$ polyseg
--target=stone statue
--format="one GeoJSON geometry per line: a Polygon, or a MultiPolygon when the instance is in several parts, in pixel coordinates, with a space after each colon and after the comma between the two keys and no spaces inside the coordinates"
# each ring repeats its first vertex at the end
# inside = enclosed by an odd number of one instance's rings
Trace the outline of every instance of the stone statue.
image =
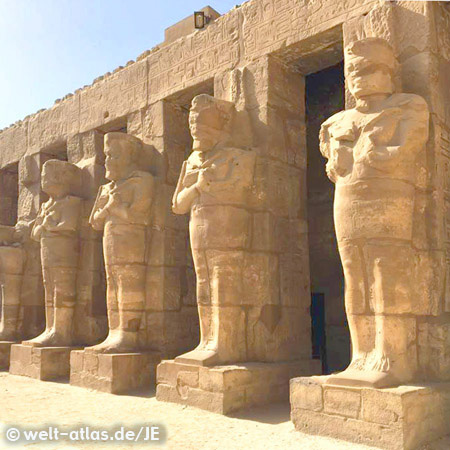
{"type": "Polygon", "coordinates": [[[230,140],[235,108],[233,103],[202,94],[193,99],[189,119],[190,128],[193,139],[193,151],[183,165],[173,200],[172,210],[177,214],[190,213],[190,239],[197,281],[197,299],[200,322],[201,341],[196,349],[175,359],[197,365],[216,365],[245,360],[245,330],[234,329],[240,322],[242,291],[242,269],[244,262],[244,249],[248,248],[250,217],[247,207],[249,190],[252,186],[256,154],[252,151],[231,147],[230,140]]]}
{"type": "Polygon", "coordinates": [[[43,165],[41,179],[42,189],[50,198],[41,207],[31,232],[31,239],[40,242],[41,252],[41,259],[45,296],[46,329],[41,335],[23,343],[34,346],[53,347],[73,346],[74,342],[74,327],[73,321],[76,302],[76,292],[77,272],[79,260],[79,235],[82,199],[78,195],[81,180],[80,169],[71,163],[54,159],[48,161],[43,165]]]}
{"type": "Polygon", "coordinates": [[[111,182],[100,187],[90,218],[90,223],[95,230],[103,230],[103,244],[107,281],[107,299],[109,334],[105,341],[87,349],[101,353],[116,353],[137,352],[140,347],[138,336],[144,315],[147,256],[149,244],[149,226],[151,222],[151,208],[154,195],[154,178],[150,173],[140,170],[143,153],[143,144],[137,137],[118,132],[106,133],[104,143],[106,177],[111,182]]]}
{"type": "Polygon", "coordinates": [[[320,134],[320,150],[328,160],[326,170],[329,177],[336,185],[334,207],[334,216],[338,245],[345,276],[345,305],[351,336],[353,353],[351,364],[344,372],[330,377],[328,383],[380,387],[391,386],[410,381],[417,371],[417,357],[414,344],[415,336],[415,320],[410,318],[418,306],[413,303],[414,261],[415,257],[412,241],[416,175],[416,157],[423,151],[428,138],[429,109],[423,97],[411,94],[394,93],[394,78],[397,68],[397,62],[392,49],[385,40],[378,38],[367,38],[350,44],[345,50],[345,73],[348,88],[356,100],[356,108],[339,112],[323,123],[320,134]]]}

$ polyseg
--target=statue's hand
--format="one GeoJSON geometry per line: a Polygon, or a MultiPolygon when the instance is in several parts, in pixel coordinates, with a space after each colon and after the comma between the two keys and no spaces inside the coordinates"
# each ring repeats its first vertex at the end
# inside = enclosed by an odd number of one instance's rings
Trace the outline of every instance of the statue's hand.
{"type": "Polygon", "coordinates": [[[59,221],[59,217],[57,217],[58,215],[54,212],[52,212],[50,213],[44,217],[43,222],[44,229],[45,228],[52,228],[56,227],[59,221]]]}
{"type": "Polygon", "coordinates": [[[101,221],[107,218],[108,211],[105,206],[104,208],[98,209],[96,210],[93,216],[94,221],[101,221]]]}
{"type": "Polygon", "coordinates": [[[396,159],[399,154],[399,148],[397,147],[373,146],[367,153],[367,158],[368,164],[373,166],[389,162],[396,159]]]}
{"type": "Polygon", "coordinates": [[[200,191],[206,192],[210,192],[209,191],[211,187],[211,180],[209,176],[208,175],[208,170],[206,169],[201,169],[199,172],[198,179],[196,184],[196,188],[200,191]]]}
{"type": "Polygon", "coordinates": [[[352,172],[353,162],[353,150],[351,147],[344,145],[339,145],[337,148],[333,148],[326,166],[327,175],[331,181],[336,182],[338,178],[343,178],[347,176],[352,172]]]}
{"type": "Polygon", "coordinates": [[[104,208],[105,210],[109,209],[113,209],[113,208],[121,205],[122,203],[119,192],[111,191],[107,202],[104,208]]]}

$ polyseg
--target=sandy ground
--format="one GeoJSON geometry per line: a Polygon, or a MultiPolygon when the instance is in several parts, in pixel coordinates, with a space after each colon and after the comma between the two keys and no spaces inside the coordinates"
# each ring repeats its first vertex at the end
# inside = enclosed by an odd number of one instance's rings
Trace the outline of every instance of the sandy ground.
{"type": "MultiPolygon", "coordinates": [[[[118,444],[86,442],[82,443],[56,442],[18,444],[7,444],[4,433],[6,426],[18,425],[26,429],[48,424],[68,428],[81,424],[100,429],[120,425],[131,428],[143,424],[162,424],[167,428],[168,440],[162,447],[172,449],[289,449],[312,450],[369,450],[373,447],[352,444],[331,439],[303,434],[295,431],[289,419],[289,406],[285,404],[255,409],[230,417],[226,417],[180,405],[157,402],[153,393],[142,396],[119,396],[86,390],[63,383],[42,382],[24,377],[13,376],[3,372],[0,376],[0,449],[12,448],[49,449],[140,449],[152,447],[150,445],[122,443],[118,444]]],[[[450,446],[450,439],[433,445],[432,450],[448,450],[450,446]]]]}

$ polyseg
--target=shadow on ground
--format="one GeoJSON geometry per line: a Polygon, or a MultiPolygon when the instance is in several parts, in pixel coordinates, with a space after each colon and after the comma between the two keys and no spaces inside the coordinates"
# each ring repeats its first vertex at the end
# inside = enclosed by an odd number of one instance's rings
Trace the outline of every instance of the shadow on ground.
{"type": "Polygon", "coordinates": [[[278,424],[290,421],[290,405],[288,402],[282,403],[272,404],[264,406],[252,408],[247,410],[241,411],[235,413],[229,414],[229,417],[240,419],[249,420],[269,424],[278,424]]]}

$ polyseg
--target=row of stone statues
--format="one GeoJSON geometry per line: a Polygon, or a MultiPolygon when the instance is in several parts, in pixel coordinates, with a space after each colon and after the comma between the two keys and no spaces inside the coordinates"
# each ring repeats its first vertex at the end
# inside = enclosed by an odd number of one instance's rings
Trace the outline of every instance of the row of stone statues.
{"type": "MultiPolygon", "coordinates": [[[[394,93],[394,76],[397,66],[393,51],[384,40],[372,38],[359,41],[348,47],[345,53],[345,68],[348,88],[356,100],[356,107],[336,114],[322,125],[320,151],[328,160],[326,167],[329,177],[336,185],[334,209],[335,226],[346,282],[345,302],[353,348],[353,357],[349,369],[330,378],[330,382],[379,386],[395,385],[412,379],[417,370],[417,362],[408,351],[409,315],[414,311],[407,272],[413,258],[412,229],[415,188],[415,161],[428,139],[428,110],[425,101],[416,95],[394,93]]],[[[197,280],[197,299],[201,333],[200,344],[196,349],[176,359],[181,363],[214,366],[243,361],[243,343],[236,344],[233,308],[239,308],[242,295],[242,263],[249,225],[248,198],[254,179],[256,151],[249,148],[236,148],[233,143],[231,126],[235,108],[233,103],[205,95],[193,98],[189,119],[194,151],[183,165],[173,199],[173,213],[190,215],[190,241],[197,280]]],[[[103,245],[106,273],[109,334],[105,341],[91,348],[93,352],[120,353],[139,350],[137,337],[145,301],[145,269],[151,231],[150,216],[156,181],[150,172],[139,170],[143,144],[138,138],[121,133],[109,133],[105,135],[106,176],[110,183],[101,186],[89,221],[95,230],[103,230],[103,245]]],[[[42,206],[31,232],[32,238],[40,241],[45,294],[46,328],[45,333],[27,342],[37,346],[69,346],[73,344],[73,321],[76,296],[76,270],[79,255],[78,240],[81,201],[77,196],[78,168],[69,162],[51,160],[45,163],[42,174],[42,188],[50,197],[42,206]]],[[[7,304],[3,311],[1,339],[12,338],[9,327],[14,328],[13,311],[7,304]]],[[[9,278],[4,284],[4,291],[15,288],[9,278]]]]}

